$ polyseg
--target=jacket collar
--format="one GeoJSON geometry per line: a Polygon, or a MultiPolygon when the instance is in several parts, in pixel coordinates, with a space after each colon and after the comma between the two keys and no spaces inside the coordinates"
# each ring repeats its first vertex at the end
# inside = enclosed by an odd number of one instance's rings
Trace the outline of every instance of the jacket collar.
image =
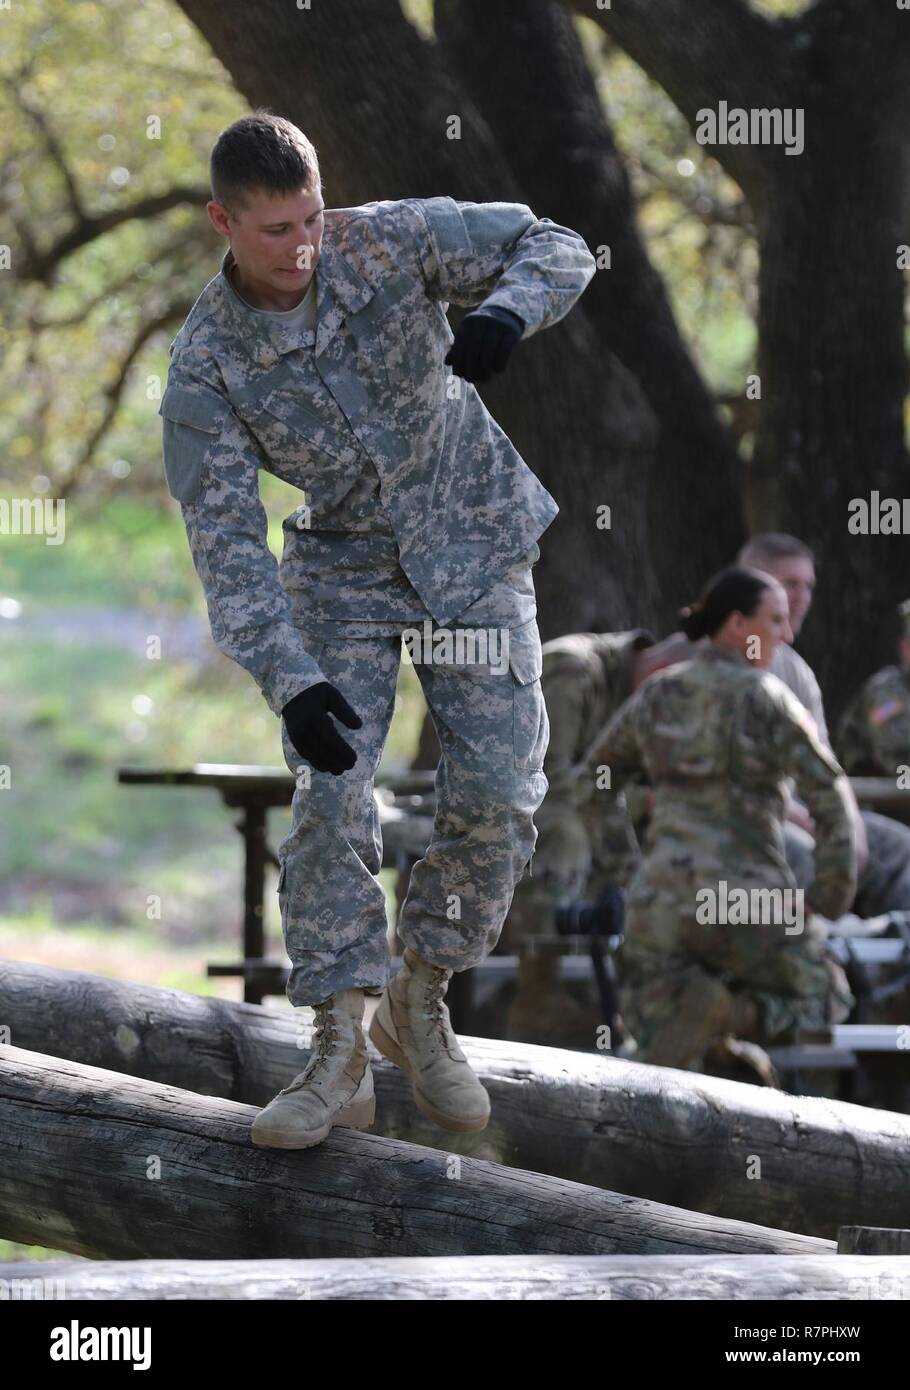
{"type": "Polygon", "coordinates": [[[376,289],[358,274],[328,237],[324,235],[316,272],[317,301],[316,306],[317,321],[315,331],[302,332],[300,328],[265,317],[248,306],[231,284],[229,273],[235,259],[229,247],[223,258],[219,277],[223,292],[225,309],[235,334],[242,339],[248,352],[255,346],[257,357],[263,365],[302,345],[314,346],[317,356],[323,353],[347,317],[363,308],[373,297],[376,289]]]}
{"type": "Polygon", "coordinates": [[[709,641],[698,647],[693,655],[699,658],[710,662],[723,663],[748,667],[755,669],[768,669],[755,667],[753,662],[734,650],[721,644],[713,643],[709,641]]]}

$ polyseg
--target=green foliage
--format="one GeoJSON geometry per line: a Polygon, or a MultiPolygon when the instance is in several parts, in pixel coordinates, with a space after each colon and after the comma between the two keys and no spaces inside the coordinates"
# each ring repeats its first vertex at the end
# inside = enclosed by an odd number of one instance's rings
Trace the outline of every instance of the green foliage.
{"type": "MultiPolygon", "coordinates": [[[[60,481],[85,472],[83,451],[108,408],[108,393],[127,375],[113,426],[94,453],[90,485],[103,498],[148,488],[161,497],[158,401],[167,365],[167,346],[207,277],[216,272],[220,241],[205,217],[208,154],[217,132],[247,108],[197,30],[168,0],[136,6],[131,0],[89,0],[63,8],[49,0],[35,0],[4,13],[3,75],[12,80],[0,86],[0,111],[7,150],[22,152],[4,162],[4,196],[8,210],[44,255],[72,228],[75,219],[61,165],[47,151],[38,122],[50,128],[88,219],[114,214],[179,185],[197,191],[187,201],[152,217],[129,218],[70,252],[58,263],[48,284],[2,275],[0,288],[5,364],[0,450],[8,477],[20,489],[38,474],[51,478],[57,495],[60,481]],[[145,325],[169,314],[172,330],[158,329],[146,340],[145,325]]],[[[25,256],[26,236],[12,237],[15,261],[25,256]]]]}
{"type": "MultiPolygon", "coordinates": [[[[205,282],[217,272],[224,245],[206,218],[208,154],[218,132],[246,107],[194,26],[167,0],[136,6],[128,0],[94,0],[64,8],[39,0],[5,16],[8,74],[33,51],[41,56],[21,90],[52,129],[89,218],[115,212],[178,185],[195,191],[185,202],[151,217],[129,218],[63,257],[48,283],[19,282],[2,297],[6,365],[0,445],[7,485],[21,491],[46,478],[54,496],[73,477],[86,504],[112,509],[113,530],[127,537],[130,503],[146,494],[164,504],[157,409],[167,370],[167,346],[205,282]],[[113,419],[104,427],[111,391],[119,391],[113,419]],[[148,335],[144,326],[165,316],[169,323],[148,335]]],[[[754,234],[749,226],[721,226],[715,218],[741,202],[737,189],[695,143],[671,101],[588,20],[579,20],[579,29],[633,181],[648,249],[667,283],[682,326],[705,372],[719,389],[739,389],[754,354],[754,234]]],[[[12,148],[38,150],[39,157],[12,161],[6,188],[15,212],[44,252],[73,225],[62,169],[44,150],[31,121],[1,85],[0,112],[12,148]]],[[[425,39],[432,42],[432,7],[428,0],[406,0],[405,13],[425,39]]],[[[168,585],[165,554],[138,536],[139,558],[152,564],[152,583],[168,585]]],[[[90,558],[73,594],[80,595],[95,568],[90,558]]]]}

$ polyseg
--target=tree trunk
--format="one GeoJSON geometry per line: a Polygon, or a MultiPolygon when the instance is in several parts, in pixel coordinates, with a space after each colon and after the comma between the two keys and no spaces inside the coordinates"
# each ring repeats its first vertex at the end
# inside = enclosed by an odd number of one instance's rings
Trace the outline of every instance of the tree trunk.
{"type": "Polygon", "coordinates": [[[547,536],[549,552],[540,572],[539,598],[545,615],[552,596],[564,630],[605,629],[652,623],[672,630],[677,608],[696,596],[702,584],[734,552],[743,539],[740,467],[733,438],[725,427],[681,337],[663,282],[650,262],[639,228],[628,176],[571,15],[548,0],[445,0],[434,7],[440,48],[463,89],[479,107],[528,200],[542,209],[553,207],[567,224],[582,232],[591,250],[609,249],[611,268],[599,268],[581,303],[598,336],[596,371],[584,377],[582,390],[602,393],[613,378],[631,401],[622,416],[613,406],[606,414],[601,432],[599,477],[592,489],[582,475],[565,488],[565,506],[547,536]],[[598,572],[618,564],[632,581],[633,601],[627,608],[603,602],[598,572]],[[612,531],[594,531],[594,507],[603,501],[612,507],[612,531]],[[589,567],[578,547],[594,536],[593,564],[589,567]],[[508,82],[501,79],[505,54],[509,64],[508,82]]]}
{"type": "Polygon", "coordinates": [[[763,402],[750,476],[748,506],[756,530],[787,530],[808,541],[816,554],[819,586],[801,647],[825,691],[829,727],[834,728],[847,699],[867,672],[893,662],[897,601],[910,595],[907,536],[848,534],[849,502],[878,490],[882,497],[902,497],[910,491],[902,422],[906,378],[902,273],[896,267],[897,246],[905,239],[906,189],[901,173],[902,157],[872,111],[861,118],[852,106],[836,118],[833,112],[816,113],[807,133],[822,146],[815,155],[781,161],[786,166],[773,181],[761,230],[759,369],[763,402]]]}
{"type": "Polygon", "coordinates": [[[325,1142],[305,1152],[257,1149],[249,1139],[253,1108],[8,1046],[0,1054],[0,1097],[4,1108],[5,1142],[0,1157],[0,1235],[18,1242],[44,1244],[95,1258],[178,1258],[351,1257],[385,1255],[683,1253],[822,1253],[830,1242],[683,1211],[543,1176],[348,1130],[334,1129],[325,1142]]]}
{"type": "MultiPolygon", "coordinates": [[[[584,1053],[476,1038],[460,1039],[469,1062],[491,1095],[493,1116],[487,1130],[475,1135],[445,1134],[416,1112],[406,1075],[371,1049],[378,1104],[375,1133],[485,1160],[729,1218],[834,1238],[840,1225],[910,1226],[910,1204],[906,1176],[910,1160],[910,1117],[819,1098],[790,1096],[760,1087],[584,1053]]],[[[4,961],[0,987],[0,1017],[10,1026],[14,1045],[225,1099],[262,1106],[304,1068],[308,1054],[297,1018],[263,1008],[35,965],[4,961]]]]}
{"type": "Polygon", "coordinates": [[[819,585],[803,648],[825,691],[830,726],[835,724],[846,698],[867,674],[893,658],[896,603],[908,596],[907,537],[849,534],[847,505],[851,498],[903,497],[909,486],[903,422],[907,382],[902,273],[897,250],[908,243],[907,125],[910,118],[910,33],[905,12],[892,3],[870,4],[865,0],[823,0],[792,16],[772,18],[729,0],[663,0],[660,25],[654,23],[652,0],[626,0],[610,9],[592,8],[583,0],[568,0],[572,8],[589,14],[662,86],[696,132],[702,111],[727,107],[800,113],[804,123],[804,152],[789,156],[779,144],[708,142],[707,148],[745,192],[759,225],[760,281],[758,366],[762,403],[745,507],[751,530],[788,530],[810,543],[820,562],[819,585]]]}

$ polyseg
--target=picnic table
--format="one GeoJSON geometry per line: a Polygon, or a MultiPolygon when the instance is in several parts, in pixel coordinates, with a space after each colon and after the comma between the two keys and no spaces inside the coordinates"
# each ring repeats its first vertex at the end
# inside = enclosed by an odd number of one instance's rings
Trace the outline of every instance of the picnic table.
{"type": "Polygon", "coordinates": [[[905,789],[896,786],[894,778],[876,777],[850,777],[850,782],[860,806],[875,811],[910,825],[910,788],[905,789]]]}
{"type": "MultiPolygon", "coordinates": [[[[266,958],[264,924],[265,875],[268,865],[278,869],[278,858],[268,845],[266,834],[268,809],[290,806],[295,786],[294,777],[286,767],[200,763],[186,769],[120,768],[117,779],[122,784],[209,787],[219,792],[226,806],[241,811],[235,824],[244,842],[244,876],[241,942],[243,955],[240,961],[208,964],[207,975],[243,977],[245,1002],[260,1003],[267,994],[284,994],[288,973],[286,964],[266,958]]],[[[406,870],[421,857],[431,836],[435,804],[435,771],[418,769],[399,774],[376,774],[375,786],[383,837],[383,866],[406,870]]],[[[894,779],[861,777],[850,779],[859,803],[910,824],[910,791],[895,787],[894,779]]],[[[470,1008],[473,981],[455,975],[450,990],[453,1016],[470,1008]]]]}
{"type": "MultiPolygon", "coordinates": [[[[208,976],[238,976],[244,979],[244,1002],[261,1003],[266,994],[284,994],[289,969],[283,962],[267,959],[265,948],[264,909],[266,868],[279,868],[278,858],[267,842],[267,814],[270,808],[290,806],[295,788],[295,779],[287,768],[255,765],[198,764],[186,769],[120,768],[117,781],[123,784],[214,788],[228,807],[241,811],[235,825],[244,842],[244,875],[241,944],[242,960],[207,965],[208,976]]],[[[378,773],[374,783],[383,837],[383,867],[407,868],[423,854],[432,833],[435,771],[415,770],[400,775],[378,773]]]]}

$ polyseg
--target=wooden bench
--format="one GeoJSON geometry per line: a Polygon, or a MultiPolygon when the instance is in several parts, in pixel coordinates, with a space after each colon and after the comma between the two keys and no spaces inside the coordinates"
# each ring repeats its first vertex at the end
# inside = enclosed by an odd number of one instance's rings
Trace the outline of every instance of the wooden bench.
{"type": "MultiPolygon", "coordinates": [[[[288,975],[288,964],[265,955],[264,924],[265,872],[269,865],[277,869],[279,861],[265,839],[268,809],[290,806],[295,784],[289,769],[282,767],[201,763],[185,769],[120,768],[117,779],[121,784],[208,787],[218,791],[227,807],[241,811],[235,826],[244,842],[244,877],[240,961],[209,964],[207,975],[238,977],[244,979],[244,1002],[260,1003],[267,994],[284,994],[288,975]]],[[[423,853],[431,835],[435,805],[435,770],[414,770],[398,775],[377,774],[375,782],[383,840],[383,866],[406,871],[423,853]]],[[[859,803],[910,823],[910,792],[896,788],[892,779],[883,778],[851,778],[859,803]]],[[[449,991],[453,1015],[469,1012],[474,989],[517,970],[517,957],[492,956],[468,976],[456,974],[449,991]]],[[[568,938],[564,963],[560,968],[568,977],[590,975],[593,968],[586,937],[568,938]]],[[[851,959],[873,964],[898,959],[902,942],[872,939],[854,943],[856,953],[851,959]]],[[[620,938],[611,938],[609,949],[614,949],[620,938]]]]}
{"type": "MultiPolygon", "coordinates": [[[[798,1083],[800,1072],[824,1070],[848,1072],[861,1068],[863,1055],[906,1052],[910,1062],[910,1022],[905,1024],[874,1024],[863,1022],[837,1025],[822,1031],[801,1031],[792,1045],[764,1048],[786,1082],[798,1083]]],[[[910,948],[904,939],[891,937],[865,938],[833,937],[828,941],[832,953],[844,961],[855,959],[872,966],[907,963],[907,973],[897,984],[904,989],[910,979],[910,948]]],[[[463,998],[462,1007],[467,1010],[482,1005],[506,981],[517,977],[520,957],[516,955],[493,954],[468,974],[471,985],[470,996],[463,998]]],[[[587,936],[559,938],[541,938],[541,948],[553,954],[559,977],[566,981],[594,981],[594,969],[587,936]]],[[[612,936],[602,941],[606,952],[615,951],[622,941],[622,937],[612,936]]]]}
{"type": "Polygon", "coordinates": [[[897,788],[894,778],[874,777],[850,777],[850,782],[858,802],[862,806],[910,825],[910,789],[897,788]]]}
{"type": "Polygon", "coordinates": [[[767,1049],[778,1067],[796,1067],[800,1069],[855,1069],[858,1064],[858,1054],[907,1052],[910,1058],[910,1023],[904,1024],[838,1024],[822,1030],[800,1031],[795,1046],[767,1049]]]}

